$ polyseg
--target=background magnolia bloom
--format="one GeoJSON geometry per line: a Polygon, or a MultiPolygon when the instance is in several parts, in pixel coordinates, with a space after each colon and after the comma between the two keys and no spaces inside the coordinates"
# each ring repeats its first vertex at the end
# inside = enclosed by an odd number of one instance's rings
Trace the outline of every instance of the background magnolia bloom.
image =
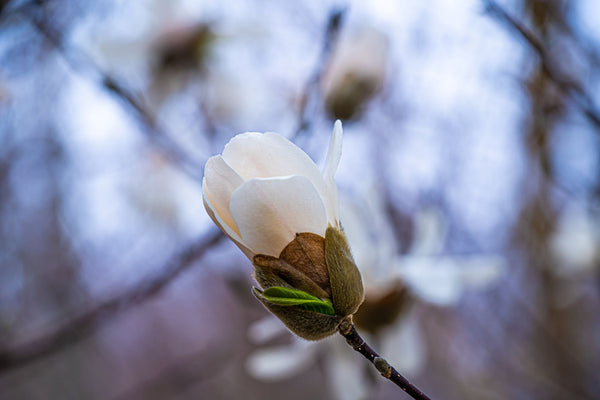
{"type": "Polygon", "coordinates": [[[232,239],[250,259],[255,254],[278,256],[285,246],[293,240],[297,232],[310,232],[324,237],[328,225],[339,226],[337,189],[333,178],[341,157],[342,131],[341,121],[337,121],[334,126],[323,174],[306,153],[284,137],[276,133],[260,133],[250,132],[237,135],[226,145],[222,154],[210,158],[206,164],[202,190],[206,210],[212,219],[226,235],[232,239]]]}
{"type": "MultiPolygon", "coordinates": [[[[402,373],[411,378],[418,376],[425,366],[428,352],[417,310],[411,308],[412,304],[452,307],[467,293],[473,290],[486,288],[501,278],[505,269],[504,260],[497,256],[487,254],[464,256],[440,255],[447,234],[441,213],[434,209],[425,209],[415,213],[413,239],[407,254],[399,254],[390,222],[376,185],[365,184],[359,196],[342,196],[340,211],[346,234],[365,285],[365,301],[353,319],[367,343],[373,343],[381,354],[402,373]]],[[[333,339],[314,344],[295,338],[288,344],[280,344],[273,340],[286,331],[270,316],[253,323],[248,330],[249,341],[261,347],[250,354],[246,361],[246,367],[249,374],[257,379],[271,382],[286,379],[304,372],[313,366],[320,355],[326,354],[324,365],[335,399],[354,400],[365,399],[374,381],[362,364],[353,362],[355,354],[348,352],[344,343],[333,339]]]]}
{"type": "Polygon", "coordinates": [[[335,117],[345,120],[355,117],[363,106],[378,92],[382,89],[385,78],[388,55],[388,39],[384,33],[372,27],[365,27],[343,38],[338,44],[326,71],[322,84],[322,89],[325,100],[325,106],[328,112],[335,117]]]}

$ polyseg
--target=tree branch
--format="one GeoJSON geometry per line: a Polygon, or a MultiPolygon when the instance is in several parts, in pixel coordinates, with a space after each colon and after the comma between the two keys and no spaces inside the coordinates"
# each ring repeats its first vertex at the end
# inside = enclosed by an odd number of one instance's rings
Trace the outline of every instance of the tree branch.
{"type": "Polygon", "coordinates": [[[341,322],[338,330],[341,335],[346,338],[347,343],[356,351],[365,357],[375,366],[382,376],[390,380],[398,386],[415,400],[432,400],[418,388],[412,384],[384,359],[367,344],[358,333],[354,325],[350,319],[346,319],[341,322]]]}
{"type": "Polygon", "coordinates": [[[114,318],[119,314],[149,299],[158,294],[176,278],[190,267],[194,261],[201,257],[212,247],[225,237],[219,230],[212,229],[207,234],[170,258],[170,259],[157,275],[141,282],[126,292],[106,301],[87,311],[73,318],[49,333],[13,347],[0,348],[0,374],[13,368],[20,367],[55,353],[86,338],[103,324],[114,318]]]}
{"type": "Polygon", "coordinates": [[[600,113],[594,103],[593,99],[580,83],[573,78],[569,77],[562,73],[558,67],[554,65],[550,55],[542,43],[530,29],[510,15],[506,10],[493,0],[483,0],[486,7],[487,12],[495,16],[520,35],[538,55],[544,71],[555,84],[565,93],[571,98],[576,105],[596,128],[600,130],[600,113]]]}
{"type": "Polygon", "coordinates": [[[144,104],[139,97],[129,90],[116,79],[104,71],[86,54],[79,49],[67,48],[63,42],[61,34],[54,29],[44,17],[44,4],[34,1],[12,13],[25,14],[35,27],[58,52],[74,72],[86,78],[94,80],[106,90],[118,98],[128,107],[133,110],[142,126],[148,140],[156,149],[192,178],[199,181],[203,178],[203,167],[192,158],[161,126],[153,114],[144,104]]]}
{"type": "Polygon", "coordinates": [[[315,91],[321,80],[325,67],[338,39],[339,33],[341,29],[346,9],[335,9],[330,12],[327,24],[323,38],[321,53],[316,64],[305,85],[298,114],[298,126],[292,138],[296,138],[311,128],[311,120],[310,116],[314,114],[314,110],[310,110],[308,107],[316,102],[316,96],[315,91]]]}

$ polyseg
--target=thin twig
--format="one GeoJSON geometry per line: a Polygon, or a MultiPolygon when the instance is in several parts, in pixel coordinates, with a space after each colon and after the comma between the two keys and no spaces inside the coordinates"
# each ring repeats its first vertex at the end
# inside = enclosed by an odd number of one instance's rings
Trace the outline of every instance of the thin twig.
{"type": "Polygon", "coordinates": [[[27,9],[38,7],[42,5],[46,1],[38,0],[33,0],[21,2],[15,5],[14,3],[18,3],[18,1],[10,0],[0,0],[0,24],[10,21],[14,18],[24,14],[29,10],[27,9]]]}
{"type": "Polygon", "coordinates": [[[42,336],[16,346],[7,348],[0,348],[0,373],[5,372],[13,368],[20,367],[57,352],[84,339],[105,323],[131,307],[142,303],[158,294],[208,250],[219,242],[224,237],[219,230],[213,229],[201,239],[193,243],[172,257],[156,276],[143,281],[129,290],[86,311],[60,326],[53,331],[42,336]]]}
{"type": "Polygon", "coordinates": [[[346,10],[344,9],[335,9],[330,12],[323,39],[321,52],[317,62],[305,85],[298,114],[298,126],[292,138],[295,138],[308,131],[311,125],[311,117],[315,112],[309,105],[316,103],[316,89],[321,81],[322,76],[331,54],[337,42],[346,10]]]}
{"type": "Polygon", "coordinates": [[[370,361],[375,366],[382,376],[388,379],[397,385],[415,400],[432,400],[418,388],[412,384],[393,367],[389,365],[389,363],[370,347],[358,333],[354,325],[350,319],[343,320],[338,329],[339,333],[345,338],[347,342],[354,350],[358,352],[370,361]]]}
{"type": "Polygon", "coordinates": [[[518,32],[538,55],[544,71],[557,86],[565,93],[570,96],[573,101],[596,128],[600,130],[600,112],[594,104],[593,98],[586,92],[581,83],[572,78],[567,76],[555,65],[544,45],[534,33],[523,24],[513,17],[503,8],[493,0],[483,0],[487,10],[491,14],[496,16],[515,31],[518,32]]]}

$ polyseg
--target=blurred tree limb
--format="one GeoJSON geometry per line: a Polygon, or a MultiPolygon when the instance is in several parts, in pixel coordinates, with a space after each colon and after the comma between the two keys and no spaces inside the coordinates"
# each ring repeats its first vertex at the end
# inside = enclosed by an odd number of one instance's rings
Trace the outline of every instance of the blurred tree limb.
{"type": "Polygon", "coordinates": [[[114,318],[121,313],[152,298],[163,290],[176,278],[190,267],[194,261],[200,258],[211,248],[221,241],[224,236],[216,229],[212,229],[199,240],[194,241],[182,250],[171,257],[156,275],[140,282],[127,291],[103,302],[89,310],[84,312],[59,326],[50,332],[36,338],[12,347],[0,348],[0,374],[14,368],[22,366],[58,352],[90,335],[103,324],[114,318]]]}
{"type": "Polygon", "coordinates": [[[505,24],[518,34],[525,40],[538,56],[542,65],[544,71],[555,84],[566,94],[572,99],[574,103],[583,113],[599,132],[600,130],[600,112],[594,103],[593,99],[585,89],[582,84],[573,77],[569,76],[562,72],[560,67],[555,64],[556,60],[552,58],[550,54],[539,38],[529,29],[522,23],[508,13],[503,7],[493,0],[484,0],[487,12],[494,16],[501,22],[505,24]]]}
{"type": "Polygon", "coordinates": [[[141,124],[143,132],[151,144],[168,159],[195,180],[201,181],[203,173],[203,166],[191,157],[165,130],[150,110],[139,97],[112,76],[100,68],[89,56],[79,49],[65,45],[61,33],[54,28],[50,22],[51,18],[47,14],[46,8],[51,2],[37,0],[24,3],[16,7],[0,10],[0,23],[5,23],[15,18],[23,17],[28,19],[39,32],[59,53],[74,72],[101,85],[104,89],[118,98],[132,110],[141,124]]]}
{"type": "MultiPolygon", "coordinates": [[[[145,279],[122,294],[106,300],[75,316],[51,330],[33,339],[12,346],[0,347],[0,373],[25,365],[60,351],[92,334],[94,330],[120,313],[147,300],[161,292],[171,282],[190,266],[208,250],[222,239],[221,232],[212,229],[205,236],[190,244],[172,257],[155,276],[145,279]]],[[[85,78],[97,83],[114,95],[135,112],[137,119],[141,123],[143,132],[153,146],[183,171],[197,180],[201,179],[203,166],[196,162],[161,128],[154,115],[137,96],[100,68],[83,52],[66,45],[63,40],[62,34],[53,27],[47,9],[54,2],[41,0],[34,0],[13,5],[13,2],[3,2],[0,11],[0,25],[20,20],[29,21],[46,40],[63,58],[72,70],[85,78]]]]}
{"type": "Polygon", "coordinates": [[[311,123],[311,116],[314,115],[314,106],[317,101],[317,90],[326,66],[339,37],[339,33],[343,24],[346,9],[334,9],[330,12],[324,34],[322,44],[322,49],[316,64],[306,83],[303,91],[299,110],[297,127],[292,138],[298,137],[310,129],[311,123]]]}

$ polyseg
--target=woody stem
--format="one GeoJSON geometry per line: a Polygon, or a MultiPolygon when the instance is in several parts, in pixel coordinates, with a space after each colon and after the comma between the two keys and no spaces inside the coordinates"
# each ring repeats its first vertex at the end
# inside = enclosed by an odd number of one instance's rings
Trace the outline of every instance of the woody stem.
{"type": "Polygon", "coordinates": [[[370,361],[384,377],[388,379],[397,385],[415,400],[432,400],[418,388],[412,384],[393,367],[366,343],[358,333],[350,318],[342,320],[338,328],[339,333],[345,338],[347,342],[354,350],[358,352],[370,361]]]}

